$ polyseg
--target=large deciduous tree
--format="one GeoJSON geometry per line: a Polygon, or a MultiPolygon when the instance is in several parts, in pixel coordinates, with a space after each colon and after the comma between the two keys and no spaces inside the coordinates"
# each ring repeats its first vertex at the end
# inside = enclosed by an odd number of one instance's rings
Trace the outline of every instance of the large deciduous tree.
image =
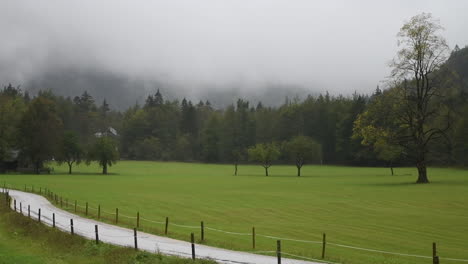
{"type": "Polygon", "coordinates": [[[394,123],[390,124],[397,129],[388,129],[385,123],[373,122],[377,131],[393,133],[385,136],[389,139],[396,140],[398,144],[406,149],[406,154],[414,161],[418,171],[417,183],[428,183],[427,170],[427,155],[433,142],[444,137],[449,127],[449,112],[440,99],[445,92],[442,86],[441,74],[437,72],[448,57],[448,47],[445,40],[439,33],[442,28],[439,22],[432,18],[431,14],[423,13],[413,17],[403,26],[398,34],[398,44],[400,48],[396,56],[390,64],[392,68],[392,78],[393,84],[391,96],[391,102],[398,107],[387,109],[387,113],[396,109],[394,123]],[[440,119],[446,120],[442,126],[440,119]]]}
{"type": "Polygon", "coordinates": [[[10,157],[10,151],[17,148],[18,125],[26,108],[20,89],[14,87],[10,84],[1,91],[0,92],[0,162],[4,160],[8,160],[10,157]]]}
{"type": "Polygon", "coordinates": [[[280,151],[278,146],[274,143],[268,143],[266,144],[258,144],[248,149],[249,160],[252,161],[256,161],[261,163],[265,170],[265,176],[269,176],[268,172],[268,168],[271,167],[272,163],[278,159],[280,155],[280,151]]]}
{"type": "Polygon", "coordinates": [[[52,159],[58,148],[62,134],[62,122],[58,116],[56,110],[56,106],[54,102],[44,97],[40,96],[32,100],[23,116],[19,126],[21,147],[22,155],[28,158],[33,165],[36,173],[39,173],[43,165],[44,161],[52,159]]]}
{"type": "Polygon", "coordinates": [[[320,163],[322,158],[322,154],[321,145],[315,141],[311,138],[306,136],[297,136],[286,142],[285,141],[284,148],[288,156],[295,164],[297,168],[297,176],[301,176],[301,169],[303,165],[307,162],[316,163],[320,163]]]}

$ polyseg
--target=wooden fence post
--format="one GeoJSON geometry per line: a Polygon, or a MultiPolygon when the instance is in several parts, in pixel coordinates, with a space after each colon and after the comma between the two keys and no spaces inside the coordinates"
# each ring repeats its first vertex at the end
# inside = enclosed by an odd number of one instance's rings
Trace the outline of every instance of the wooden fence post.
{"type": "Polygon", "coordinates": [[[77,200],[75,200],[74,209],[75,214],[77,211],[77,200]]]}
{"type": "Polygon", "coordinates": [[[74,234],[73,219],[70,219],[70,225],[71,235],[75,235],[74,234]]]}
{"type": "Polygon", "coordinates": [[[20,202],[20,212],[22,215],[22,202],[20,202]]]}
{"type": "Polygon", "coordinates": [[[135,250],[138,250],[137,235],[137,230],[138,229],[134,228],[134,246],[135,250]]]}
{"type": "Polygon", "coordinates": [[[139,228],[140,222],[140,216],[138,211],[137,213],[137,228],[139,228]]]}
{"type": "Polygon", "coordinates": [[[53,213],[52,217],[53,215],[53,228],[55,228],[55,213],[53,213]]]}
{"type": "Polygon", "coordinates": [[[327,234],[323,233],[322,249],[322,259],[326,258],[325,257],[325,253],[326,241],[326,235],[327,234]]]}
{"type": "Polygon", "coordinates": [[[252,246],[254,250],[256,245],[255,240],[255,227],[252,227],[252,246]]]}
{"type": "Polygon", "coordinates": [[[116,213],[115,217],[115,221],[117,225],[118,221],[118,208],[116,208],[116,212],[115,215],[116,213]]]}
{"type": "Polygon", "coordinates": [[[88,202],[86,202],[86,206],[85,209],[86,207],[85,214],[87,217],[88,215],[88,202]]]}
{"type": "Polygon", "coordinates": [[[100,211],[101,213],[100,207],[100,203],[98,206],[98,219],[100,219],[100,211]]]}
{"type": "Polygon", "coordinates": [[[99,244],[99,240],[98,229],[98,225],[95,225],[95,236],[96,244],[99,244]]]}
{"type": "Polygon", "coordinates": [[[281,264],[281,241],[279,240],[277,240],[277,263],[280,264],[281,264]]]}
{"type": "Polygon", "coordinates": [[[439,257],[437,255],[436,244],[434,241],[432,245],[433,253],[433,264],[439,264],[439,257]]]}
{"type": "Polygon", "coordinates": [[[15,213],[17,209],[16,206],[17,208],[16,203],[16,199],[14,199],[14,209],[15,213]]]}
{"type": "Polygon", "coordinates": [[[204,223],[205,222],[201,221],[201,241],[204,241],[204,223]]]}
{"type": "Polygon", "coordinates": [[[30,205],[28,205],[28,216],[30,219],[30,205]]]}
{"type": "Polygon", "coordinates": [[[170,218],[166,217],[165,226],[165,235],[169,234],[168,233],[168,229],[169,219],[170,218]]]}
{"type": "Polygon", "coordinates": [[[38,222],[41,222],[41,210],[39,207],[38,212],[38,222]]]}
{"type": "Polygon", "coordinates": [[[195,241],[194,237],[194,233],[191,233],[191,246],[192,256],[192,260],[195,260],[195,248],[194,239],[195,241]]]}

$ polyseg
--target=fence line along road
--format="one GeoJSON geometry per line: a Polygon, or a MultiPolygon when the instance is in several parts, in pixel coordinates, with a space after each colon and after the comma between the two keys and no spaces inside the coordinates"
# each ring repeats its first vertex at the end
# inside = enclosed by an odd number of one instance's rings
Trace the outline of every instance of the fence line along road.
{"type": "MultiPolygon", "coordinates": [[[[362,251],[372,252],[391,255],[418,258],[433,259],[437,252],[433,252],[434,256],[429,256],[413,254],[373,249],[359,247],[348,245],[334,243],[330,242],[320,241],[305,240],[279,237],[268,235],[248,233],[242,233],[222,230],[209,227],[204,227],[205,229],[228,234],[232,235],[247,236],[252,236],[261,237],[271,239],[297,242],[315,244],[321,244],[334,247],[338,247],[345,248],[362,251]]],[[[464,259],[444,257],[437,257],[441,260],[446,260],[456,262],[467,262],[468,264],[468,259],[464,259]]],[[[201,226],[194,226],[178,224],[171,222],[170,225],[184,228],[195,229],[199,229],[201,226]]],[[[332,262],[327,262],[322,260],[318,260],[302,256],[293,255],[288,253],[284,253],[285,255],[289,255],[294,257],[316,261],[319,261],[323,263],[334,263],[332,262]]],[[[166,222],[156,221],[140,217],[141,220],[158,224],[167,224],[166,222]]],[[[118,215],[131,219],[138,219],[134,216],[129,216],[121,213],[118,215]]],[[[116,213],[107,212],[102,210],[101,211],[112,215],[116,215],[116,213]]],[[[8,185],[4,182],[4,190],[8,185]]],[[[87,208],[82,206],[76,205],[82,208],[87,208]]],[[[256,251],[254,252],[261,253],[260,251],[256,251]]],[[[25,190],[27,190],[26,185],[25,186],[25,190]]],[[[89,209],[93,207],[88,206],[89,209]]],[[[96,208],[92,208],[96,210],[96,208]]]]}
{"type": "MultiPolygon", "coordinates": [[[[116,245],[128,247],[133,247],[135,243],[134,238],[134,230],[108,224],[76,215],[64,210],[55,207],[45,198],[39,195],[34,194],[21,191],[9,190],[9,194],[18,204],[20,201],[23,206],[30,206],[31,218],[38,219],[38,210],[41,209],[41,222],[52,227],[52,214],[55,214],[56,229],[57,228],[65,232],[70,232],[70,219],[73,219],[74,234],[79,235],[91,240],[95,240],[95,225],[99,225],[99,233],[100,241],[116,245]]],[[[215,260],[219,263],[234,264],[272,264],[277,263],[276,257],[261,255],[218,248],[196,244],[196,257],[215,260]]],[[[181,257],[187,257],[192,256],[191,243],[141,232],[138,232],[138,249],[154,253],[158,252],[169,255],[175,255],[181,257]]],[[[282,264],[318,264],[321,262],[314,262],[283,258],[282,264]]],[[[27,211],[23,210],[22,213],[27,217],[27,211]]],[[[18,207],[16,212],[20,213],[18,207]]],[[[188,238],[191,233],[187,233],[188,238]]]]}

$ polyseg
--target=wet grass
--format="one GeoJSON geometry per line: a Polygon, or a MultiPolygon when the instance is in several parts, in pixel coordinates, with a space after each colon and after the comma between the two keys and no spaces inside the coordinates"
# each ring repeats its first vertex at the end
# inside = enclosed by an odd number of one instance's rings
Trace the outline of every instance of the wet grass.
{"type": "MultiPolygon", "coordinates": [[[[94,241],[87,240],[78,236],[72,236],[68,234],[46,226],[10,210],[6,206],[3,202],[0,205],[0,264],[10,264],[14,263],[23,264],[49,264],[53,263],[106,264],[179,264],[188,263],[209,264],[214,262],[200,260],[193,262],[192,260],[165,256],[158,254],[152,254],[145,252],[137,252],[133,249],[114,246],[101,243],[97,246],[94,241]]],[[[2,201],[4,201],[3,194],[0,196],[2,201]]]]}
{"type": "MultiPolygon", "coordinates": [[[[130,227],[136,226],[135,219],[122,216],[135,217],[138,210],[143,218],[164,222],[166,215],[170,220],[168,236],[188,240],[190,232],[195,232],[199,241],[199,223],[204,220],[205,226],[234,232],[247,233],[255,226],[257,234],[314,241],[321,241],[322,233],[327,233],[327,242],[367,248],[428,256],[432,256],[432,242],[437,242],[439,256],[468,259],[468,171],[449,168],[429,168],[429,178],[432,183],[423,185],[413,184],[416,180],[416,170],[412,168],[396,168],[396,176],[390,176],[390,169],[329,166],[307,166],[302,169],[303,177],[294,176],[296,172],[294,166],[274,166],[270,168],[270,176],[265,178],[263,168],[259,166],[239,166],[239,176],[233,176],[233,165],[222,165],[186,163],[123,161],[110,168],[111,175],[101,175],[97,165],[75,167],[76,174],[68,175],[66,167],[56,166],[53,175],[0,175],[0,182],[5,181],[21,189],[27,184],[29,189],[33,184],[36,190],[47,187],[72,202],[76,199],[79,205],[90,204],[89,214],[95,217],[97,205],[100,204],[107,222],[113,223],[115,208],[120,208],[119,224],[130,227]],[[194,228],[176,227],[172,223],[194,226],[194,228]]],[[[428,259],[398,256],[339,247],[328,244],[326,252],[326,259],[343,263],[428,263],[428,259]]],[[[251,237],[222,233],[205,229],[205,244],[240,250],[252,251],[251,237]]],[[[321,244],[295,242],[283,240],[283,251],[313,258],[321,258],[321,244]]],[[[256,250],[275,250],[276,240],[258,236],[256,250]]],[[[164,225],[141,220],[141,229],[158,234],[164,234],[164,225]]],[[[82,214],[85,209],[79,208],[82,214]]]]}

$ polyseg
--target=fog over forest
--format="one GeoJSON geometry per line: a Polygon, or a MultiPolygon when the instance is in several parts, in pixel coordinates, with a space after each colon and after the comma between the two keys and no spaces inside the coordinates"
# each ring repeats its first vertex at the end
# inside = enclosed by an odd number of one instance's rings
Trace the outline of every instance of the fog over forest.
{"type": "Polygon", "coordinates": [[[13,83],[34,94],[40,89],[50,89],[59,94],[75,96],[86,90],[99,101],[106,98],[113,108],[123,109],[137,102],[143,103],[146,96],[159,88],[167,98],[188,98],[194,100],[210,100],[216,106],[221,107],[241,97],[254,101],[260,100],[269,105],[282,104],[286,96],[302,98],[307,95],[328,92],[335,94],[370,93],[378,85],[385,86],[385,78],[390,74],[387,65],[397,50],[396,35],[402,24],[415,14],[428,12],[439,18],[446,29],[443,34],[452,49],[457,43],[461,48],[468,44],[468,20],[462,19],[468,9],[468,1],[388,1],[384,3],[376,1],[273,1],[261,0],[239,1],[220,1],[214,0],[192,1],[49,1],[7,1],[0,2],[0,30],[3,36],[0,46],[0,84],[13,83]]]}

